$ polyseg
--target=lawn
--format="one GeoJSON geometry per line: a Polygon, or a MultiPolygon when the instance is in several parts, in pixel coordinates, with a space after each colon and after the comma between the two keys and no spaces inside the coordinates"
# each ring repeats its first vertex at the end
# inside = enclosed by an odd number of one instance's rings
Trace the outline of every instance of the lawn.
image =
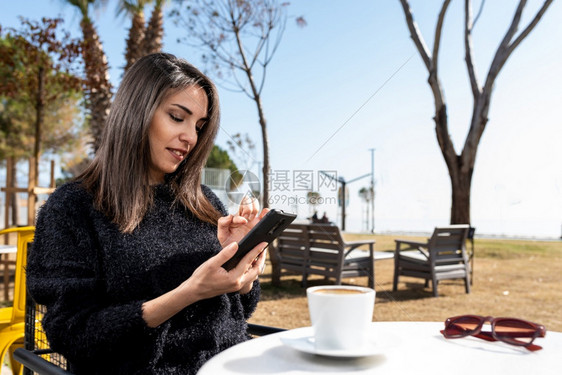
{"type": "MultiPolygon", "coordinates": [[[[401,277],[397,292],[392,292],[392,283],[394,264],[392,260],[375,261],[376,299],[373,321],[443,321],[448,317],[467,313],[484,315],[517,317],[543,324],[551,331],[562,331],[562,241],[529,241],[476,238],[475,242],[474,279],[471,294],[466,294],[462,280],[441,281],[439,285],[439,297],[433,298],[431,286],[424,288],[422,279],[401,277]]],[[[305,290],[300,287],[300,276],[283,276],[280,287],[271,286],[269,263],[262,277],[262,299],[250,322],[286,328],[294,328],[310,325],[305,290]]],[[[420,237],[344,234],[346,240],[372,238],[376,240],[375,249],[379,251],[394,251],[394,239],[426,240],[420,237]]],[[[326,281],[322,278],[311,276],[308,285],[333,284],[333,280],[326,281]]],[[[367,278],[344,279],[345,284],[367,285],[367,278]]]]}

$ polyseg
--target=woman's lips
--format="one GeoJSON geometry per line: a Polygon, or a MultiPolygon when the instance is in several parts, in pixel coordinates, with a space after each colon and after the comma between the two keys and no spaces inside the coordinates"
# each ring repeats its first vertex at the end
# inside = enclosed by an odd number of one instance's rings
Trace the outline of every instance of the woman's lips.
{"type": "Polygon", "coordinates": [[[169,148],[167,149],[174,158],[179,161],[182,161],[187,153],[188,152],[184,150],[176,149],[169,148]]]}

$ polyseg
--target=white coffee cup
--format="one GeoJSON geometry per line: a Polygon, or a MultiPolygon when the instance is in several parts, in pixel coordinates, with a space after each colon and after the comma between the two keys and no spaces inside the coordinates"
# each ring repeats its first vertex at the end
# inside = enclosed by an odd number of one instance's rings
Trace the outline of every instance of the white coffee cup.
{"type": "Polygon", "coordinates": [[[317,350],[351,350],[361,348],[366,344],[375,303],[375,290],[365,287],[328,285],[312,287],[307,289],[308,306],[317,350]]]}

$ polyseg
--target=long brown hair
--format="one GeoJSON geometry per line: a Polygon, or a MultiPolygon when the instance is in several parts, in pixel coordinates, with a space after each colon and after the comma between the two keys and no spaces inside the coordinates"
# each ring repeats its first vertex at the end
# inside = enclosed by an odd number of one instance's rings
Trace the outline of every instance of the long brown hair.
{"type": "Polygon", "coordinates": [[[197,85],[204,89],[208,97],[207,122],[198,135],[197,143],[176,171],[165,177],[175,195],[175,200],[185,206],[199,219],[216,225],[218,219],[221,215],[206,198],[201,189],[201,173],[211,150],[218,130],[220,113],[217,89],[205,75],[186,61],[169,54],[157,53],[143,57],[127,70],[113,102],[103,133],[100,146],[92,163],[77,179],[94,195],[94,207],[106,215],[125,233],[130,233],[139,225],[153,201],[153,191],[149,183],[149,172],[150,152],[148,138],[148,131],[155,111],[166,97],[189,86],[197,85]]]}

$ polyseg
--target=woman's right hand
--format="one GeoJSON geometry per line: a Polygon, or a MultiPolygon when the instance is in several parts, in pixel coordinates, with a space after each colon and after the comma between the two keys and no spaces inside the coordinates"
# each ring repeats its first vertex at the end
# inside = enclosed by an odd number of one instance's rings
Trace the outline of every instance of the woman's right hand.
{"type": "Polygon", "coordinates": [[[156,327],[172,317],[184,308],[200,300],[211,298],[223,294],[240,291],[259,276],[261,266],[254,261],[266,247],[267,243],[261,243],[244,256],[237,266],[229,271],[221,266],[234,255],[238,248],[238,244],[234,242],[224,248],[216,255],[199,266],[190,277],[176,288],[158,297],[143,304],[143,317],[149,327],[156,327]]]}
{"type": "Polygon", "coordinates": [[[260,244],[253,249],[240,261],[236,267],[228,271],[222,267],[224,263],[234,256],[238,248],[238,244],[234,242],[225,247],[215,256],[205,262],[195,270],[191,277],[184,282],[185,287],[196,293],[199,299],[211,298],[222,294],[239,291],[243,286],[256,279],[259,274],[261,267],[254,262],[267,245],[265,242],[260,244]]]}

